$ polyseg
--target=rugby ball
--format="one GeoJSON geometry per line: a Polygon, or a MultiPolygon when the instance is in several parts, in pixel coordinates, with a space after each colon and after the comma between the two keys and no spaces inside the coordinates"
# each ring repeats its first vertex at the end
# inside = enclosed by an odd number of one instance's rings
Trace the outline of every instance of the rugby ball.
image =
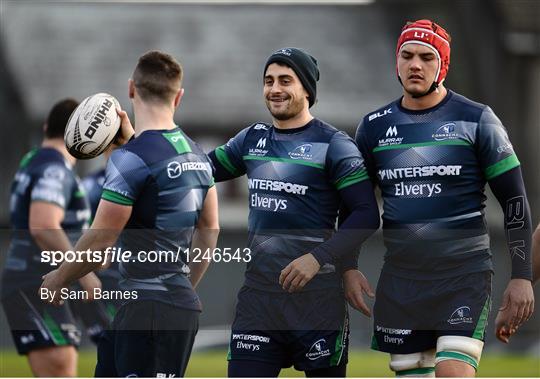
{"type": "Polygon", "coordinates": [[[79,159],[90,159],[102,154],[113,141],[120,127],[121,121],[117,113],[116,108],[120,108],[119,102],[113,96],[106,93],[99,93],[85,98],[73,112],[70,117],[67,124],[64,136],[65,145],[71,155],[79,159]]]}

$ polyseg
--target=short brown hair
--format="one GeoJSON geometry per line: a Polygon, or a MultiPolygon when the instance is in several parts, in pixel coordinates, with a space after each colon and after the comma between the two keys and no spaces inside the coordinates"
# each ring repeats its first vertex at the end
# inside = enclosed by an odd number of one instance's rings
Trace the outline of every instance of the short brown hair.
{"type": "Polygon", "coordinates": [[[76,100],[71,98],[67,98],[57,102],[52,108],[49,113],[46,120],[47,127],[45,133],[46,138],[63,138],[67,124],[71,115],[80,103],[76,100]]]}
{"type": "Polygon", "coordinates": [[[132,78],[139,95],[143,101],[166,103],[170,101],[176,94],[181,87],[183,72],[181,65],[175,58],[168,54],[157,50],[153,50],[145,53],[140,57],[132,78]]]}

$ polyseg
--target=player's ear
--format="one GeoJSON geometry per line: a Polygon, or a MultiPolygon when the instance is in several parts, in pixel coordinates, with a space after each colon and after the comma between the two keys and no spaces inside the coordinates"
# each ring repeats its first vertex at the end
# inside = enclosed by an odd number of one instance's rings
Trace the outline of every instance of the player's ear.
{"type": "Polygon", "coordinates": [[[128,97],[131,99],[133,99],[135,94],[135,87],[133,79],[130,78],[128,81],[128,97]]]}
{"type": "Polygon", "coordinates": [[[44,123],[42,129],[45,135],[47,132],[48,128],[48,124],[46,123],[44,123]]]}
{"type": "Polygon", "coordinates": [[[177,93],[174,99],[174,106],[175,108],[178,107],[184,94],[184,88],[181,88],[177,93]]]}

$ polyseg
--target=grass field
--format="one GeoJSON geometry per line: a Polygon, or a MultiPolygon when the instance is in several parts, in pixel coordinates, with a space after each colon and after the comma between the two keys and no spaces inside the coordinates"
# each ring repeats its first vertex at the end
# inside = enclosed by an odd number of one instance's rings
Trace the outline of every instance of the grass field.
{"type": "MultiPolygon", "coordinates": [[[[478,376],[483,377],[540,377],[540,357],[486,354],[482,358],[478,376]]],[[[348,377],[386,377],[393,376],[391,371],[387,367],[387,358],[385,354],[368,351],[355,351],[350,354],[348,370],[348,377]]],[[[208,352],[193,353],[186,375],[188,377],[222,377],[226,375],[226,351],[212,351],[208,352]]],[[[18,356],[15,352],[0,352],[0,377],[20,377],[31,376],[25,357],[18,356]]],[[[79,376],[92,377],[95,364],[95,350],[81,351],[79,365],[79,376]]],[[[303,373],[290,369],[282,371],[281,377],[303,377],[303,373]]]]}

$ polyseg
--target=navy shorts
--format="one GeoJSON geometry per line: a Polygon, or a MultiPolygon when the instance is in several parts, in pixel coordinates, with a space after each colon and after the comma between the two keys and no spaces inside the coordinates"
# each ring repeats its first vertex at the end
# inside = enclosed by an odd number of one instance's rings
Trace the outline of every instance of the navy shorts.
{"type": "Polygon", "coordinates": [[[67,304],[56,306],[45,302],[38,296],[38,288],[27,288],[16,291],[2,299],[2,303],[16,348],[19,354],[28,354],[30,351],[46,347],[63,346],[71,345],[77,347],[80,342],[81,334],[75,323],[74,318],[67,304]]]}
{"type": "Polygon", "coordinates": [[[342,292],[338,289],[302,292],[290,294],[263,291],[243,286],[239,293],[235,319],[233,323],[229,351],[228,360],[249,360],[273,363],[283,368],[294,366],[297,370],[304,371],[337,366],[348,363],[348,338],[349,334],[347,306],[342,292]]]}
{"type": "Polygon", "coordinates": [[[98,344],[98,362],[96,366],[95,377],[183,377],[188,363],[198,326],[198,320],[200,312],[176,307],[162,302],[145,300],[128,303],[121,307],[114,318],[112,330],[106,330],[98,344]]]}
{"type": "Polygon", "coordinates": [[[436,280],[416,280],[399,277],[382,271],[378,282],[374,312],[374,335],[372,341],[372,349],[394,354],[406,354],[424,351],[435,348],[438,337],[448,335],[465,336],[483,340],[491,305],[491,287],[492,273],[489,271],[436,280]]]}
{"type": "MultiPolygon", "coordinates": [[[[116,299],[100,299],[98,300],[88,301],[76,300],[70,302],[70,307],[75,318],[81,321],[86,330],[87,334],[93,343],[97,344],[104,331],[110,328],[115,315],[121,305],[121,301],[116,299]]],[[[106,277],[100,279],[102,282],[102,288],[104,291],[111,290],[118,290],[117,280],[106,277]]],[[[75,288],[80,289],[78,285],[75,288]]]]}

